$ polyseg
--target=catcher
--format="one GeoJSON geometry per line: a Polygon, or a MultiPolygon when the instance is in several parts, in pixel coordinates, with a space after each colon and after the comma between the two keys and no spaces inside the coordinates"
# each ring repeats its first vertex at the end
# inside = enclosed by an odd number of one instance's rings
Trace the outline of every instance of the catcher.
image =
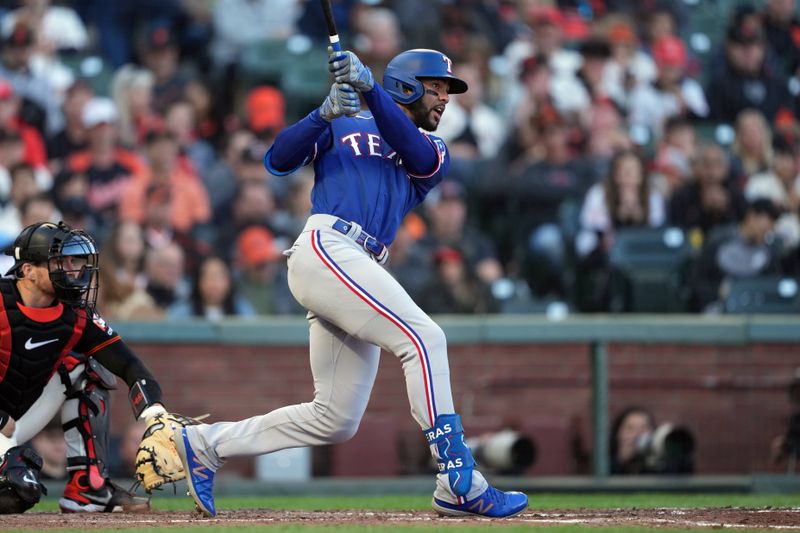
{"type": "MultiPolygon", "coordinates": [[[[109,390],[116,388],[116,376],[123,378],[130,388],[130,398],[136,417],[147,420],[149,433],[153,433],[170,417],[163,407],[160,387],[146,367],[94,310],[97,295],[98,255],[94,241],[87,233],[64,224],[38,223],[25,228],[6,252],[16,261],[0,282],[0,469],[0,514],[21,513],[35,505],[46,491],[40,480],[41,459],[33,449],[22,445],[36,434],[60,411],[67,448],[68,481],[59,505],[62,512],[81,512],[144,511],[149,509],[149,498],[138,497],[110,481],[107,468],[109,407],[109,390]]],[[[171,416],[172,423],[189,423],[176,416],[171,416]]]]}

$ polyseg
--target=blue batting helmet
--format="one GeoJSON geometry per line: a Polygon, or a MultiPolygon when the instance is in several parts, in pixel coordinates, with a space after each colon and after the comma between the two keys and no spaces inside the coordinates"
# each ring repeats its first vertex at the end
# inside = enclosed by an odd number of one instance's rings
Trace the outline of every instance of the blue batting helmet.
{"type": "Polygon", "coordinates": [[[446,79],[450,81],[449,93],[456,94],[467,92],[468,86],[464,81],[454,76],[452,72],[452,61],[444,54],[435,50],[425,49],[413,49],[401,53],[390,61],[385,70],[383,80],[383,86],[396,102],[403,104],[409,104],[420,98],[424,93],[424,88],[420,78],[437,78],[446,79]]]}

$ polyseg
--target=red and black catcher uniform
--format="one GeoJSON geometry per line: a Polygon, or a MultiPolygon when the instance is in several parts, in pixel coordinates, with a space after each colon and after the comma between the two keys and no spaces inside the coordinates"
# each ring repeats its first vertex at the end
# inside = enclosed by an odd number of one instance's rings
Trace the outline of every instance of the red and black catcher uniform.
{"type": "Polygon", "coordinates": [[[147,402],[134,407],[137,416],[149,405],[160,402],[162,392],[150,372],[119,336],[94,310],[97,270],[95,244],[87,234],[64,225],[38,224],[24,229],[8,252],[17,260],[10,272],[18,279],[0,278],[0,430],[13,418],[15,427],[12,437],[0,436],[0,456],[5,456],[0,468],[0,513],[22,512],[37,502],[42,488],[36,488],[41,461],[31,449],[21,446],[39,432],[59,413],[66,441],[69,479],[59,505],[64,512],[96,512],[147,508],[148,500],[134,496],[110,482],[108,470],[109,389],[116,388],[116,377],[122,378],[138,397],[144,394],[147,402]],[[25,305],[18,286],[21,275],[19,268],[25,261],[41,263],[46,259],[56,296],[49,307],[30,307],[25,305]],[[87,256],[79,262],[81,272],[71,274],[63,268],[61,257],[77,255],[87,256]],[[16,468],[29,475],[7,475],[16,468]]]}

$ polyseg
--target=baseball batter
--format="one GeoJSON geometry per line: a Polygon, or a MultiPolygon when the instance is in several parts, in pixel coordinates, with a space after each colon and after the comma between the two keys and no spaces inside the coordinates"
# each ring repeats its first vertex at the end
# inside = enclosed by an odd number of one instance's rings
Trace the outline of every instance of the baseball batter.
{"type": "Polygon", "coordinates": [[[263,454],[290,447],[331,444],[348,440],[355,434],[367,405],[377,372],[381,348],[396,355],[402,363],[412,415],[423,430],[439,468],[432,505],[441,515],[505,517],[521,513],[527,506],[527,496],[519,492],[503,492],[491,487],[477,469],[453,405],[445,336],[441,328],[417,306],[395,279],[382,266],[388,259],[387,249],[404,217],[443,179],[450,160],[444,141],[426,132],[435,132],[451,94],[466,92],[467,84],[452,75],[450,59],[439,51],[416,49],[401,53],[387,65],[382,86],[374,82],[371,71],[351,52],[333,52],[328,66],[336,81],[322,106],[281,133],[264,157],[265,166],[274,175],[285,175],[313,162],[316,182],[312,191],[312,215],[291,249],[287,250],[290,288],[296,299],[309,310],[310,357],[316,392],[312,402],[289,406],[247,420],[177,428],[173,438],[186,471],[190,492],[202,512],[211,517],[216,514],[212,492],[214,475],[228,457],[263,454]],[[361,111],[358,93],[362,94],[370,111],[361,111]]]}

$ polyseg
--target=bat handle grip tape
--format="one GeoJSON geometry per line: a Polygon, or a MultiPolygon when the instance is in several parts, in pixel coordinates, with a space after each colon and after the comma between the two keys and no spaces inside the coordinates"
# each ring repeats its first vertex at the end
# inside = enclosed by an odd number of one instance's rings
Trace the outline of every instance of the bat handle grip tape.
{"type": "Polygon", "coordinates": [[[329,38],[332,47],[334,51],[340,51],[342,50],[338,34],[334,35],[330,35],[329,38]]]}

